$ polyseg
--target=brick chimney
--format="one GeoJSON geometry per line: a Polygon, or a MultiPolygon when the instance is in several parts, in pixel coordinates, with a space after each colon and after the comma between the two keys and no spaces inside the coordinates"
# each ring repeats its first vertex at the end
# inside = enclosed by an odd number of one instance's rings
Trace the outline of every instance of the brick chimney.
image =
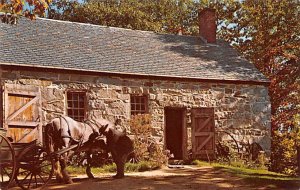
{"type": "Polygon", "coordinates": [[[216,43],[216,28],[217,30],[216,21],[216,13],[214,9],[206,8],[199,12],[199,35],[205,39],[207,43],[216,43]]]}

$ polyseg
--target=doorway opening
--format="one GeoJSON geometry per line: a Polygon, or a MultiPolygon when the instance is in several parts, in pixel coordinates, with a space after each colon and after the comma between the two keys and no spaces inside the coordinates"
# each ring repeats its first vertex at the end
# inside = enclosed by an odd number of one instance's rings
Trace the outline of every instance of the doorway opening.
{"type": "Polygon", "coordinates": [[[178,160],[182,160],[184,159],[185,151],[185,140],[184,142],[185,133],[184,128],[185,130],[185,110],[186,109],[182,108],[167,107],[166,109],[165,107],[165,143],[166,147],[170,152],[174,156],[173,159],[178,160]]]}

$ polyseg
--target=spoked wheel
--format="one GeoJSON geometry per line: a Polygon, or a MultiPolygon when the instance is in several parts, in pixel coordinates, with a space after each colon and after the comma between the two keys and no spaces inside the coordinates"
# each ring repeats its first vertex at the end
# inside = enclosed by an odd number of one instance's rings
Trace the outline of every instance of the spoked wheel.
{"type": "Polygon", "coordinates": [[[139,160],[138,156],[136,156],[135,152],[132,152],[128,155],[127,162],[136,164],[136,163],[140,162],[140,158],[139,160]]]}
{"type": "Polygon", "coordinates": [[[15,154],[11,144],[7,138],[5,136],[1,135],[0,136],[0,189],[8,189],[12,181],[13,181],[16,169],[16,163],[15,154]]]}
{"type": "Polygon", "coordinates": [[[54,162],[44,149],[38,146],[32,146],[34,147],[29,147],[24,150],[18,157],[18,161],[16,177],[17,184],[23,189],[27,190],[28,189],[41,189],[51,180],[53,173],[54,167],[54,162]]]}

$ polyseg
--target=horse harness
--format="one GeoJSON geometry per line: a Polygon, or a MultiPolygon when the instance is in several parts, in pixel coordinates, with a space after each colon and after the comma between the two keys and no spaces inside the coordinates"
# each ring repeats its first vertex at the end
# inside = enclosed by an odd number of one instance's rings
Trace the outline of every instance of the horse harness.
{"type": "MultiPolygon", "coordinates": [[[[68,135],[61,135],[62,138],[67,138],[72,139],[70,140],[76,143],[74,144],[79,144],[78,148],[79,147],[83,144],[84,137],[84,133],[85,133],[87,129],[87,125],[88,126],[92,129],[93,133],[97,133],[97,131],[91,124],[87,123],[89,121],[86,121],[82,123],[85,128],[84,127],[84,131],[83,131],[79,140],[77,140],[72,137],[69,124],[67,120],[63,115],[61,118],[60,116],[60,125],[62,125],[62,120],[64,120],[66,122],[68,129],[67,131],[68,135]]],[[[92,122],[91,122],[91,123],[95,124],[92,122]]],[[[96,123],[95,125],[97,125],[96,123]]]]}

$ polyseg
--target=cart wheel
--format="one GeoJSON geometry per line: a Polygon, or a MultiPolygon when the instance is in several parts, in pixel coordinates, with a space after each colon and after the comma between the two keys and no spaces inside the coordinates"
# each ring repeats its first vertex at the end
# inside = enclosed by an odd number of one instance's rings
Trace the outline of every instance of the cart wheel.
{"type": "Polygon", "coordinates": [[[53,174],[54,168],[54,162],[51,158],[43,148],[38,146],[32,146],[34,147],[29,147],[22,151],[18,157],[18,160],[16,178],[17,184],[23,189],[42,189],[51,179],[53,174]]]}
{"type": "Polygon", "coordinates": [[[135,164],[141,161],[140,160],[136,155],[135,152],[133,152],[129,154],[127,160],[127,162],[135,164]]]}
{"type": "Polygon", "coordinates": [[[12,181],[13,181],[16,169],[16,162],[15,155],[14,151],[10,142],[5,136],[1,135],[0,136],[0,189],[8,189],[12,181]]]}

